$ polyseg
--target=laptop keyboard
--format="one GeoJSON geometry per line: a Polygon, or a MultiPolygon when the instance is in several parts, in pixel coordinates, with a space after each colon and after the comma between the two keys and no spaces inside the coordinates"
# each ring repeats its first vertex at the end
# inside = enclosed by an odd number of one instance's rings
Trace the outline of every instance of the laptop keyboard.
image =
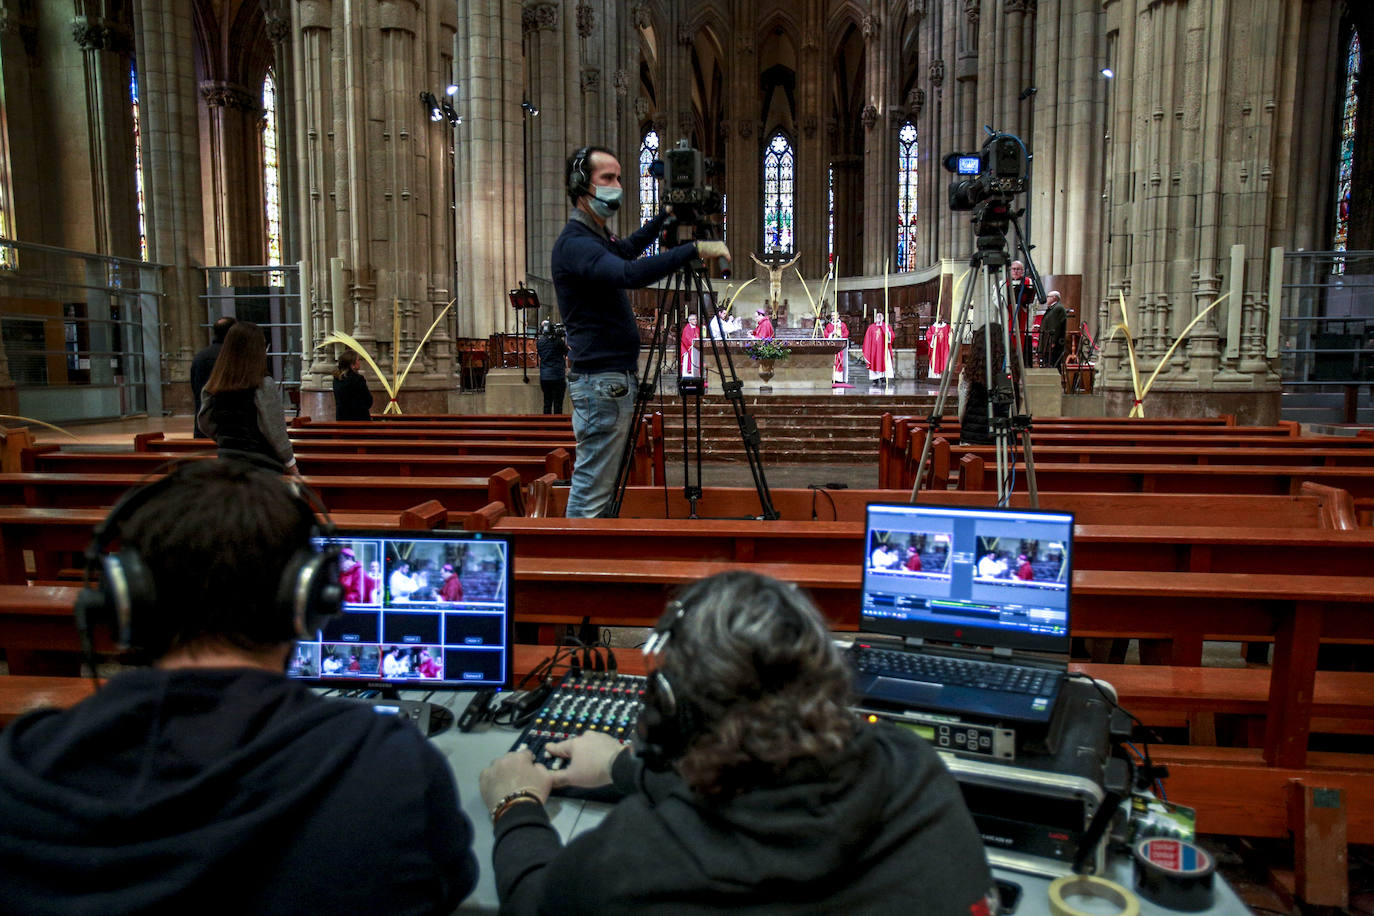
{"type": "Polygon", "coordinates": [[[1056,671],[1003,663],[988,663],[971,660],[904,651],[860,646],[856,644],[851,651],[851,659],[857,671],[863,674],[894,677],[952,686],[961,686],[1042,697],[1052,691],[1062,673],[1056,671]]]}

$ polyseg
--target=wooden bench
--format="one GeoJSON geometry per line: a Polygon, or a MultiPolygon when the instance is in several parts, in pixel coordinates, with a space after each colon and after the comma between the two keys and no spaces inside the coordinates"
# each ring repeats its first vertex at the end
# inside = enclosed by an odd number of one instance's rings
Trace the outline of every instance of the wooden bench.
{"type": "Polygon", "coordinates": [[[292,427],[310,426],[318,428],[366,428],[379,426],[398,427],[410,426],[458,428],[464,426],[487,429],[507,428],[514,429],[571,429],[571,415],[517,414],[375,414],[369,421],[343,421],[315,420],[308,416],[295,418],[288,424],[292,427]]]}
{"type": "MultiPolygon", "coordinates": [[[[373,455],[399,455],[480,456],[495,455],[542,458],[555,448],[562,448],[574,455],[576,441],[569,434],[559,438],[531,442],[508,438],[499,440],[418,438],[421,434],[416,432],[413,437],[338,437],[314,440],[293,441],[293,450],[299,462],[316,455],[330,456],[340,454],[373,455]]],[[[172,455],[206,452],[206,441],[193,438],[136,442],[138,452],[172,455]]],[[[211,442],[208,449],[213,452],[216,446],[211,442]]]]}
{"type": "MultiPolygon", "coordinates": [[[[500,455],[458,456],[367,455],[324,453],[303,456],[297,461],[301,472],[310,476],[445,477],[486,477],[505,468],[515,468],[526,483],[549,472],[559,479],[570,479],[573,464],[571,455],[564,449],[558,448],[541,457],[500,455]]],[[[56,451],[52,446],[40,446],[23,453],[24,470],[60,473],[128,473],[147,474],[163,468],[170,456],[157,453],[93,453],[56,451]]],[[[187,455],[184,460],[197,460],[195,456],[187,455]]]]}

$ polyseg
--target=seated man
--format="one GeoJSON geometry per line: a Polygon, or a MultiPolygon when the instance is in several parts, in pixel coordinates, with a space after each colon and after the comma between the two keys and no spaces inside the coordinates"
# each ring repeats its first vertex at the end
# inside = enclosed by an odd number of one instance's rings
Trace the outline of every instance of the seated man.
{"type": "MultiPolygon", "coordinates": [[[[115,513],[97,548],[118,538],[121,553],[102,562],[147,572],[129,607],[131,641],[151,666],[117,674],[94,696],[67,710],[34,711],[0,731],[0,909],[36,914],[228,911],[246,913],[317,912],[448,913],[469,893],[478,878],[470,823],[462,813],[452,774],[444,759],[412,725],[349,701],[324,698],[283,674],[294,641],[320,612],[338,608],[331,595],[310,609],[295,600],[303,560],[309,561],[314,512],[279,476],[237,462],[204,460],[189,463],[115,513]]],[[[319,575],[338,576],[327,562],[319,575]]]]}
{"type": "Polygon", "coordinates": [[[595,731],[548,748],[569,761],[567,767],[550,773],[522,750],[497,759],[481,776],[482,799],[493,808],[495,878],[504,913],[699,912],[757,908],[777,912],[986,914],[993,883],[978,834],[954,780],[925,741],[906,730],[861,724],[847,706],[851,675],[815,607],[794,587],[751,573],[733,572],[700,581],[669,606],[647,646],[662,653],[640,719],[639,754],[595,731]],[[629,794],[597,825],[564,847],[542,804],[554,786],[594,786],[612,782],[629,794]]]}

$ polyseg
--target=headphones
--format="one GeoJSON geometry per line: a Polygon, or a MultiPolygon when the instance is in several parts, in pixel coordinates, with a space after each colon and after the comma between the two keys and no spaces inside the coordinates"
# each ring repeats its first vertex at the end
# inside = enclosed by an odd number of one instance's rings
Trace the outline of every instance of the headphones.
{"type": "MultiPolygon", "coordinates": [[[[109,552],[109,546],[119,538],[122,526],[149,502],[168,491],[201,461],[183,461],[163,478],[132,490],[122,498],[96,528],[85,552],[84,585],[73,608],[84,646],[90,646],[90,626],[99,621],[112,623],[120,650],[146,650],[176,630],[170,609],[160,608],[153,575],[137,549],[123,544],[118,552],[109,552]]],[[[330,542],[318,550],[312,547],[316,538],[331,539],[337,531],[320,499],[306,486],[294,482],[286,484],[303,519],[309,522],[309,542],[296,550],[285,565],[274,599],[275,609],[293,621],[297,635],[312,634],[342,610],[343,592],[339,579],[339,545],[330,542]],[[322,526],[316,519],[317,510],[324,520],[322,526]]],[[[247,468],[251,464],[227,459],[214,459],[247,468]]]]}
{"type": "Polygon", "coordinates": [[[591,193],[590,184],[591,179],[588,169],[588,161],[593,149],[589,146],[582,146],[573,153],[572,162],[567,181],[567,191],[574,200],[578,197],[591,193]]]}
{"type": "MultiPolygon", "coordinates": [[[[678,698],[669,679],[660,664],[647,679],[644,701],[637,723],[640,755],[650,769],[665,770],[683,755],[703,724],[704,717],[697,705],[684,698],[678,698]]],[[[659,656],[688,612],[688,608],[679,600],[673,600],[643,648],[645,656],[659,656]]]]}

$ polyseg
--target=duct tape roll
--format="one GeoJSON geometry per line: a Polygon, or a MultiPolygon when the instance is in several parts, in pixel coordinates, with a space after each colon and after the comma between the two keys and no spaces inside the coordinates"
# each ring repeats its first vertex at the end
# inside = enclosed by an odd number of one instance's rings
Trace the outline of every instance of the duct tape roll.
{"type": "Polygon", "coordinates": [[[1215,861],[1205,850],[1184,840],[1157,837],[1142,840],[1133,848],[1134,859],[1135,889],[1145,898],[1161,906],[1176,910],[1197,911],[1209,908],[1213,904],[1215,861]]]}
{"type": "Polygon", "coordinates": [[[1118,909],[1116,916],[1139,916],[1140,910],[1139,899],[1127,889],[1112,881],[1094,876],[1079,876],[1074,875],[1056,878],[1049,886],[1049,906],[1052,916],[1089,916],[1089,912],[1075,907],[1068,902],[1069,898],[1095,898],[1105,901],[1118,909]]]}

